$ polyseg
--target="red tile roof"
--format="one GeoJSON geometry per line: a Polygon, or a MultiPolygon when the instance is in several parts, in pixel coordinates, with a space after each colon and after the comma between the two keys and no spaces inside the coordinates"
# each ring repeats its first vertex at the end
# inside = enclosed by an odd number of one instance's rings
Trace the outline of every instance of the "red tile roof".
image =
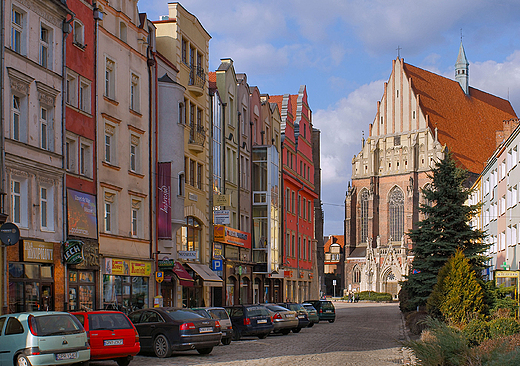
{"type": "Polygon", "coordinates": [[[458,82],[413,66],[409,64],[404,63],[405,72],[412,82],[412,88],[419,97],[420,108],[427,117],[429,126],[433,133],[438,127],[438,139],[442,146],[446,145],[453,154],[454,158],[460,162],[462,167],[474,173],[480,173],[485,166],[487,160],[492,154],[496,147],[496,131],[503,130],[503,121],[517,117],[509,101],[471,87],[469,89],[469,96],[465,95],[458,82]]]}
{"type": "Polygon", "coordinates": [[[217,88],[216,83],[216,72],[209,72],[208,74],[209,84],[209,88],[211,89],[215,89],[217,88]]]}
{"type": "Polygon", "coordinates": [[[275,96],[270,95],[269,98],[269,102],[272,103],[276,103],[278,106],[280,112],[282,111],[282,107],[283,95],[273,95],[275,96]]]}
{"type": "Polygon", "coordinates": [[[329,249],[332,244],[339,244],[341,248],[344,248],[345,243],[344,239],[344,235],[331,235],[327,241],[324,245],[324,252],[326,253],[330,251],[330,249],[329,249]]]}

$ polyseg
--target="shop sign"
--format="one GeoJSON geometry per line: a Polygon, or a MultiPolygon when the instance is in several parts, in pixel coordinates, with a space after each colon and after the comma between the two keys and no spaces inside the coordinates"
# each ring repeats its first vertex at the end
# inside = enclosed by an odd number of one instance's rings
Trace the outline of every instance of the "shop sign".
{"type": "Polygon", "coordinates": [[[292,271],[284,270],[284,276],[285,278],[289,278],[292,277],[292,271]]]}
{"type": "Polygon", "coordinates": [[[158,272],[155,272],[155,278],[157,283],[159,283],[163,282],[164,278],[164,272],[160,271],[156,271],[158,272]]]}
{"type": "Polygon", "coordinates": [[[151,272],[151,263],[149,262],[128,260],[108,258],[105,258],[105,274],[112,275],[142,276],[150,276],[151,272]]]}
{"type": "Polygon", "coordinates": [[[158,200],[157,221],[158,239],[171,239],[172,234],[171,215],[171,162],[158,162],[157,190],[158,200]]]}
{"type": "Polygon", "coordinates": [[[53,251],[54,247],[53,243],[44,242],[40,241],[35,241],[23,240],[23,260],[26,261],[32,262],[53,263],[54,260],[53,255],[53,251]]]}
{"type": "Polygon", "coordinates": [[[198,257],[198,251],[178,251],[178,257],[179,259],[188,260],[196,260],[198,257]]]}
{"type": "Polygon", "coordinates": [[[173,269],[174,265],[174,260],[172,259],[163,259],[158,261],[158,267],[165,270],[170,269],[170,270],[173,269]]]}
{"type": "Polygon", "coordinates": [[[238,230],[222,225],[214,225],[214,240],[221,243],[233,245],[246,248],[251,248],[251,238],[250,233],[245,232],[238,230]]]}
{"type": "Polygon", "coordinates": [[[213,246],[213,258],[218,259],[222,259],[223,251],[223,245],[219,243],[214,243],[213,246]]]}
{"type": "Polygon", "coordinates": [[[80,264],[83,260],[83,242],[78,240],[69,240],[64,243],[64,261],[69,264],[80,264]]]}
{"type": "Polygon", "coordinates": [[[67,189],[67,212],[68,234],[78,236],[96,239],[97,237],[97,218],[96,197],[86,193],[76,191],[71,189],[67,189]]]}
{"type": "Polygon", "coordinates": [[[0,228],[0,239],[2,243],[6,246],[10,246],[14,245],[18,243],[20,237],[20,233],[19,229],[16,224],[12,223],[4,223],[0,228]]]}
{"type": "Polygon", "coordinates": [[[230,206],[230,195],[214,194],[213,197],[213,205],[216,206],[230,206]]]}
{"type": "Polygon", "coordinates": [[[230,223],[230,211],[228,210],[215,210],[214,212],[213,210],[214,216],[214,223],[220,225],[229,225],[230,223]]]}

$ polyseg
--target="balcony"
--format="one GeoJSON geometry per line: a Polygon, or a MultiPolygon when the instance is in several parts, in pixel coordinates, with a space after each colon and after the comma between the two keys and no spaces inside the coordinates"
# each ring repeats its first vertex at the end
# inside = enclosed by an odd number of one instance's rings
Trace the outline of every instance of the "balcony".
{"type": "Polygon", "coordinates": [[[190,127],[189,144],[188,146],[190,150],[194,152],[195,153],[200,153],[203,151],[206,135],[204,127],[199,125],[191,125],[190,127]]]}
{"type": "Polygon", "coordinates": [[[189,78],[188,88],[191,93],[196,96],[199,97],[203,95],[206,78],[205,72],[202,67],[193,65],[189,65],[190,69],[189,78]]]}

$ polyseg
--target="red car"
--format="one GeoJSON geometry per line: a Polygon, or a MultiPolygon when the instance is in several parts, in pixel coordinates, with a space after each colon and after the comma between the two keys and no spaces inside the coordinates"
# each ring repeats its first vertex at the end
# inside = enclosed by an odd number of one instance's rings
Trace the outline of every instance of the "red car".
{"type": "Polygon", "coordinates": [[[85,312],[71,312],[81,323],[87,332],[91,350],[91,360],[103,360],[112,359],[116,361],[119,366],[127,366],[133,358],[140,350],[139,334],[133,324],[124,313],[117,311],[87,311],[85,312]]]}

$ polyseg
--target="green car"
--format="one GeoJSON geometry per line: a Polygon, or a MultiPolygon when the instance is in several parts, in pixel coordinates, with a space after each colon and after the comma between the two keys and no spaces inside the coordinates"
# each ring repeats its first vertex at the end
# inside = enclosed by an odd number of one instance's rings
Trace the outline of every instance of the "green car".
{"type": "Polygon", "coordinates": [[[31,366],[65,365],[83,363],[87,364],[90,358],[90,348],[86,332],[80,322],[71,314],[63,312],[36,312],[8,314],[0,316],[0,366],[31,366]]]}
{"type": "Polygon", "coordinates": [[[306,309],[310,323],[309,323],[308,327],[312,327],[314,324],[319,322],[319,317],[317,311],[311,303],[304,303],[302,304],[305,309],[306,309]]]}
{"type": "Polygon", "coordinates": [[[313,305],[317,312],[319,317],[319,320],[326,320],[330,322],[328,323],[333,323],[335,320],[336,315],[335,314],[335,308],[333,304],[330,300],[314,300],[310,301],[306,301],[306,303],[309,303],[313,305]]]}

